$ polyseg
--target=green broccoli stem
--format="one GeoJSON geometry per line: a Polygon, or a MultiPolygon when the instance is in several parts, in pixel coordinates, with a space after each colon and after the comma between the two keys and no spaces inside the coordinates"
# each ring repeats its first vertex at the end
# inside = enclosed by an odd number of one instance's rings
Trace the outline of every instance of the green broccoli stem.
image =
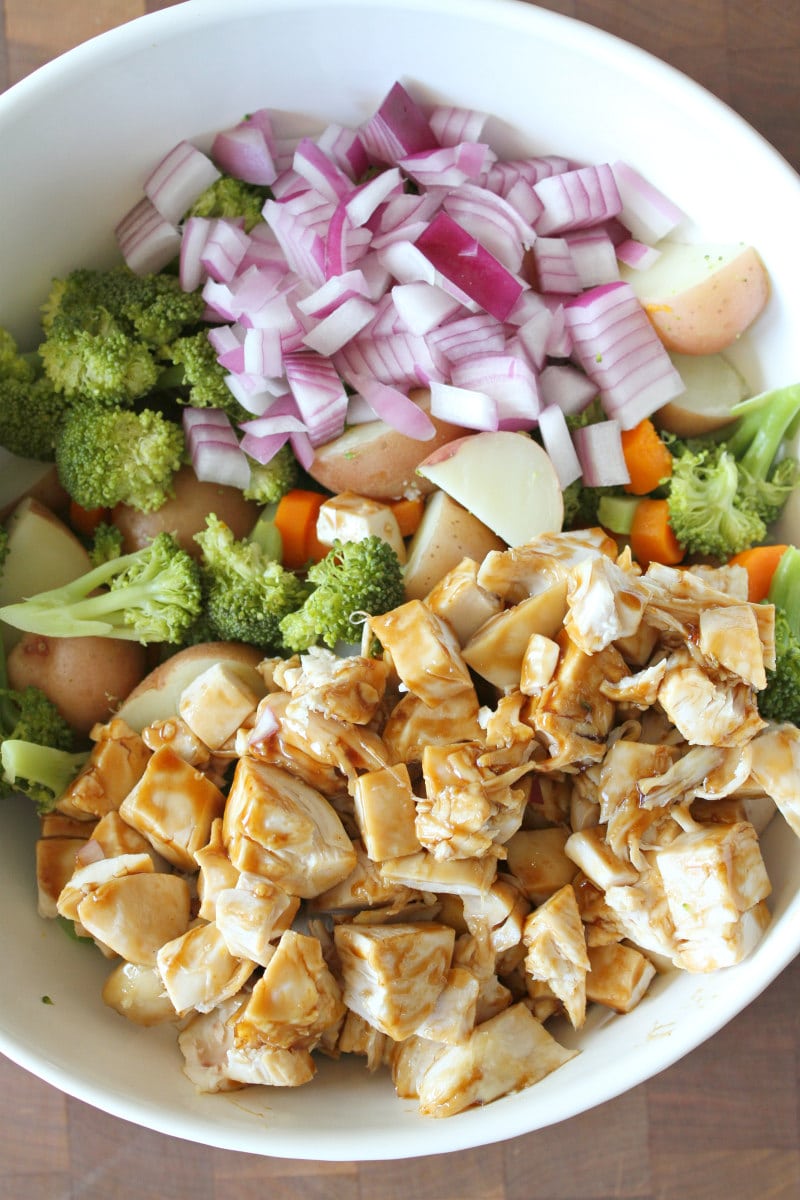
{"type": "Polygon", "coordinates": [[[734,428],[725,438],[727,447],[741,465],[753,478],[762,480],[766,479],[785,435],[800,411],[800,384],[796,384],[771,391],[738,405],[734,411],[741,414],[734,428]]]}
{"type": "Polygon", "coordinates": [[[782,555],[773,576],[767,598],[768,602],[783,611],[792,632],[796,638],[800,639],[800,549],[789,545],[782,555]]]}
{"type": "Polygon", "coordinates": [[[7,739],[2,744],[0,755],[4,776],[12,786],[17,780],[38,784],[49,789],[57,797],[61,795],[88,759],[89,751],[70,752],[17,739],[7,739]]]}

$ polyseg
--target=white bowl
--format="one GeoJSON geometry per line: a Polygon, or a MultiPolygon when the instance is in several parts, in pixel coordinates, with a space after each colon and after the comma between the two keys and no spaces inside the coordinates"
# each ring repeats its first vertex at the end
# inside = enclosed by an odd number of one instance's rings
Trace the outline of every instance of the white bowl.
{"type": "MultiPolygon", "coordinates": [[[[136,198],[147,170],[180,138],[200,138],[262,105],[352,124],[367,117],[397,78],[421,97],[474,107],[495,114],[490,138],[504,152],[523,147],[595,162],[623,156],[671,196],[710,241],[741,240],[757,245],[771,274],[774,294],[753,338],[744,338],[736,353],[754,389],[800,379],[800,241],[796,236],[800,182],[784,161],[744,122],[695,84],[643,52],[575,21],[507,0],[348,0],[194,0],[114,29],[43,68],[0,97],[0,261],[3,277],[0,320],[23,338],[35,328],[37,308],[53,275],[77,265],[107,264],[115,254],[111,229],[136,198]]],[[[398,1101],[384,1072],[371,1077],[359,1065],[322,1062],[316,1082],[295,1090],[252,1089],[225,1096],[198,1095],[182,1073],[173,1029],[139,1029],[103,1005],[99,992],[108,967],[96,952],[67,940],[60,928],[36,916],[33,850],[37,826],[29,806],[16,802],[5,809],[0,859],[3,921],[0,925],[0,1048],[8,1057],[66,1092],[129,1121],[201,1143],[267,1155],[324,1160],[393,1159],[453,1151],[513,1137],[573,1116],[638,1084],[696,1047],[757,996],[800,950],[800,846],[780,819],[769,827],[763,843],[773,886],[773,922],[758,948],[742,965],[711,976],[662,976],[639,1007],[624,1018],[595,1011],[578,1039],[583,1053],[527,1091],[440,1122],[421,1119],[412,1103],[398,1101]]]]}

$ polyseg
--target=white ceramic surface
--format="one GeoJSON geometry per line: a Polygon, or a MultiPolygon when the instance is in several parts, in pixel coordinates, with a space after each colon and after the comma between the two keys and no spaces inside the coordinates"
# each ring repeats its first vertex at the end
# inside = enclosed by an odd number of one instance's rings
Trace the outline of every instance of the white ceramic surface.
{"type": "MultiPolygon", "coordinates": [[[[754,336],[743,340],[736,355],[754,388],[800,379],[800,243],[796,236],[800,182],[783,160],[734,114],[694,84],[646,54],[587,26],[511,0],[349,0],[191,0],[186,4],[134,21],[67,54],[0,97],[0,320],[24,338],[35,326],[36,308],[52,276],[74,266],[110,262],[114,221],[139,197],[142,178],[161,154],[182,137],[201,139],[259,105],[355,124],[368,115],[397,78],[425,101],[441,100],[493,112],[490,138],[502,152],[524,147],[590,161],[623,156],[669,193],[708,238],[756,243],[772,275],[774,294],[754,336]]],[[[662,976],[639,1008],[624,1018],[594,1012],[578,1040],[583,1053],[534,1088],[444,1121],[424,1121],[411,1103],[397,1100],[386,1074],[368,1075],[358,1064],[322,1063],[316,1082],[296,1090],[248,1090],[225,1096],[199,1096],[182,1074],[173,1029],[137,1029],[103,1006],[99,992],[108,967],[100,956],[36,916],[33,849],[37,824],[27,805],[5,806],[0,865],[3,920],[0,926],[0,1050],[33,1073],[90,1104],[162,1132],[218,1146],[269,1155],[326,1160],[394,1159],[445,1152],[505,1139],[563,1120],[645,1080],[691,1050],[753,999],[800,950],[800,844],[779,820],[765,834],[765,853],[774,888],[772,925],[750,960],[715,976],[662,976]]]]}

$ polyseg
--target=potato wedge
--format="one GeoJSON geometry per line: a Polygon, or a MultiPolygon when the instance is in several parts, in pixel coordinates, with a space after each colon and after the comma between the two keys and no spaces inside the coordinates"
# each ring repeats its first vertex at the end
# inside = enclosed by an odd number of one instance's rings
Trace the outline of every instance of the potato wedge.
{"type": "Polygon", "coordinates": [[[702,355],[674,354],[670,356],[687,389],[679,396],[662,407],[653,417],[654,423],[661,429],[685,438],[701,436],[722,428],[734,419],[730,410],[750,393],[747,383],[734,366],[722,354],[702,355]]]}
{"type": "Polygon", "coordinates": [[[435,585],[465,557],[480,563],[491,550],[505,550],[505,543],[476,517],[444,491],[437,491],[428,499],[421,522],[409,545],[404,575],[405,592],[407,599],[424,599],[435,585]]]}

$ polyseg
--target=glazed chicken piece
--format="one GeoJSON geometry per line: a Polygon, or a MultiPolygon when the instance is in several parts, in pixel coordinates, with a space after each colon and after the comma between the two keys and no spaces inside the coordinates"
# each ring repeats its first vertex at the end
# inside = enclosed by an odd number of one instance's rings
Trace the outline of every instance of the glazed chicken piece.
{"type": "Polygon", "coordinates": [[[204,770],[209,766],[212,757],[211,750],[192,730],[180,716],[169,716],[142,729],[142,739],[151,751],[159,750],[164,746],[169,746],[185,761],[197,769],[204,770]]]}
{"type": "Polygon", "coordinates": [[[389,661],[383,658],[369,658],[358,655],[341,657],[321,647],[312,647],[299,658],[298,666],[285,668],[276,678],[291,695],[290,714],[300,716],[303,710],[312,710],[339,721],[365,726],[374,719],[383,700],[390,671],[389,661]]]}
{"type": "Polygon", "coordinates": [[[543,635],[534,632],[529,639],[524,652],[520,668],[519,689],[525,696],[538,696],[551,681],[556,671],[560,652],[558,643],[543,635]]]}
{"type": "Polygon", "coordinates": [[[479,565],[475,560],[467,557],[449,571],[445,575],[426,597],[425,602],[432,612],[447,623],[453,630],[461,646],[465,645],[476,630],[502,609],[503,603],[500,598],[480,585],[477,580],[479,565]]]}
{"type": "Polygon", "coordinates": [[[126,962],[122,962],[109,975],[101,992],[104,1003],[132,1022],[147,1027],[177,1020],[175,1009],[167,993],[157,967],[126,962]]]}
{"type": "Polygon", "coordinates": [[[725,670],[751,686],[760,690],[766,687],[766,673],[764,663],[764,650],[753,605],[746,604],[705,608],[700,614],[698,647],[712,667],[725,670]]]}
{"type": "Polygon", "coordinates": [[[112,878],[89,891],[77,906],[78,919],[82,927],[103,946],[127,961],[147,966],[155,965],[157,952],[164,944],[185,932],[189,924],[191,899],[188,883],[181,876],[155,872],[151,870],[112,878]]]}
{"type": "Polygon", "coordinates": [[[737,601],[748,601],[748,574],[745,568],[736,564],[728,564],[716,567],[703,564],[692,564],[687,569],[707,585],[737,601]]]}
{"type": "Polygon", "coordinates": [[[194,853],[207,844],[214,819],[222,815],[225,805],[225,797],[218,787],[202,772],[193,767],[178,755],[172,747],[164,746],[150,756],[141,778],[122,803],[119,811],[124,820],[138,830],[169,863],[184,871],[193,872],[198,868],[194,853]]]}
{"type": "Polygon", "coordinates": [[[259,965],[267,966],[274,952],[273,941],[290,927],[300,907],[300,898],[290,896],[261,876],[243,873],[238,876],[235,885],[218,891],[215,904],[215,922],[230,954],[236,957],[252,960],[259,965]]]}
{"type": "Polygon", "coordinates": [[[239,1089],[245,1085],[228,1074],[228,1053],[234,1049],[233,1019],[242,1006],[244,997],[238,995],[228,999],[215,1009],[207,1013],[193,1015],[178,1034],[178,1044],[184,1059],[183,1071],[200,1093],[226,1092],[239,1089]]]}
{"type": "Polygon", "coordinates": [[[343,880],[310,901],[307,907],[309,913],[332,913],[337,912],[360,913],[374,909],[383,914],[389,910],[394,911],[405,906],[419,895],[413,889],[387,881],[381,873],[379,865],[367,854],[363,843],[357,840],[352,843],[356,856],[356,864],[352,872],[343,880]]]}
{"type": "Polygon", "coordinates": [[[635,884],[608,887],[604,894],[604,902],[622,938],[627,939],[641,950],[673,959],[676,948],[675,928],[663,880],[652,853],[644,856],[644,865],[635,884]]]}
{"type": "Polygon", "coordinates": [[[393,766],[364,773],[356,779],[353,789],[354,814],[366,852],[371,859],[377,862],[418,852],[421,848],[415,829],[416,807],[407,765],[401,762],[393,766]]]}
{"type": "Polygon", "coordinates": [[[272,731],[253,740],[254,731],[241,727],[236,736],[236,749],[239,757],[250,757],[260,762],[268,763],[281,768],[296,776],[327,797],[336,797],[347,787],[346,779],[337,765],[324,761],[310,753],[307,744],[299,745],[296,731],[290,731],[288,738],[284,735],[282,720],[290,700],[290,694],[281,691],[272,693],[262,701],[257,711],[256,724],[260,724],[268,711],[270,726],[275,726],[272,731]]]}
{"type": "Polygon", "coordinates": [[[567,884],[526,917],[522,938],[527,950],[524,962],[526,972],[534,979],[544,982],[564,1006],[567,1015],[574,1028],[580,1028],[585,1021],[586,1007],[586,974],[590,968],[583,926],[574,891],[571,885],[567,884]]]}
{"type": "Polygon", "coordinates": [[[656,968],[650,960],[633,947],[619,943],[588,947],[589,970],[586,976],[586,998],[589,1002],[598,1003],[619,1013],[629,1013],[640,1001],[646,993],[656,973],[656,968]]]}
{"type": "Polygon", "coordinates": [[[536,635],[552,640],[561,628],[566,610],[566,582],[560,581],[538,593],[502,610],[477,629],[463,648],[464,661],[471,669],[501,691],[510,691],[519,688],[522,666],[531,638],[536,635]]]}
{"type": "Polygon", "coordinates": [[[195,859],[198,867],[197,884],[197,892],[200,903],[198,916],[207,921],[213,921],[216,917],[216,900],[221,891],[236,887],[241,873],[229,859],[223,838],[223,821],[221,817],[213,819],[208,843],[195,852],[195,859]]]}
{"type": "Polygon", "coordinates": [[[147,853],[123,853],[112,857],[101,856],[81,865],[76,863],[73,871],[57,899],[57,914],[68,920],[77,920],[79,904],[89,892],[111,880],[122,876],[155,871],[153,861],[147,853]]]}
{"type": "Polygon", "coordinates": [[[466,967],[454,966],[447,973],[445,984],[439,995],[432,1013],[417,1028],[417,1036],[433,1041],[454,1045],[461,1043],[475,1026],[480,986],[478,979],[466,967]]]}
{"type": "Polygon", "coordinates": [[[489,890],[496,874],[496,858],[487,855],[481,858],[449,859],[444,860],[438,859],[428,851],[423,850],[414,854],[382,861],[380,865],[380,873],[385,881],[425,892],[465,895],[483,895],[489,890]]]}
{"type": "Polygon", "coordinates": [[[637,882],[639,873],[637,869],[628,858],[614,852],[608,842],[606,824],[598,824],[570,834],[564,846],[565,854],[570,859],[601,893],[610,887],[631,885],[637,882]]]}
{"type": "Polygon", "coordinates": [[[353,1011],[348,1009],[341,1025],[337,1042],[337,1051],[342,1054],[355,1054],[365,1058],[367,1070],[372,1072],[389,1062],[391,1049],[397,1044],[353,1011]]]}
{"type": "Polygon", "coordinates": [[[416,833],[422,846],[439,859],[470,858],[491,854],[500,858],[502,846],[520,827],[527,796],[526,790],[512,786],[532,768],[528,764],[497,774],[478,765],[483,748],[473,743],[460,743],[452,746],[426,746],[423,752],[422,764],[424,795],[416,798],[416,833]]]}
{"type": "Polygon", "coordinates": [[[378,501],[347,491],[335,495],[323,503],[319,511],[316,527],[316,534],[319,541],[330,547],[336,539],[342,542],[360,541],[370,536],[377,536],[392,546],[401,563],[406,562],[406,548],[395,514],[389,506],[378,501]]]}
{"type": "Polygon", "coordinates": [[[229,1080],[248,1085],[291,1087],[301,1086],[311,1081],[316,1073],[316,1067],[310,1052],[303,1049],[289,1050],[269,1045],[243,1046],[234,1046],[226,1053],[226,1072],[229,1080]]]}
{"type": "Polygon", "coordinates": [[[235,1043],[238,1048],[254,1048],[266,1045],[287,1050],[311,1050],[316,1046],[325,1031],[337,1025],[344,1018],[345,1008],[340,987],[324,960],[320,942],[314,937],[289,929],[284,932],[260,979],[256,982],[246,1004],[237,1016],[234,1027],[235,1043]]]}
{"type": "Polygon", "coordinates": [[[240,871],[261,875],[289,894],[303,898],[312,898],[347,877],[356,865],[356,854],[336,812],[321,794],[280,768],[242,757],[237,763],[223,818],[223,841],[231,861],[240,871]]]}
{"type": "Polygon", "coordinates": [[[604,554],[584,560],[573,567],[568,576],[567,604],[568,611],[563,625],[573,642],[587,654],[597,653],[621,638],[633,638],[638,631],[649,596],[648,590],[637,573],[624,570],[604,554]]]}
{"type": "Polygon", "coordinates": [[[118,810],[125,798],[141,777],[150,757],[150,752],[140,736],[120,718],[114,718],[109,723],[92,727],[91,736],[94,743],[88,759],[78,774],[56,803],[59,812],[81,819],[101,816],[110,811],[118,810]]]}
{"type": "Polygon", "coordinates": [[[782,724],[769,729],[751,742],[749,748],[751,755],[751,777],[758,787],[772,799],[792,830],[800,837],[800,731],[792,724],[782,724]]]}
{"type": "Polygon", "coordinates": [[[716,824],[680,834],[670,845],[655,852],[655,859],[664,887],[677,941],[674,962],[685,969],[697,972],[709,971],[738,962],[751,948],[764,926],[764,910],[759,907],[771,890],[755,831],[748,822],[730,825],[716,824]],[[744,923],[743,917],[752,911],[753,917],[744,923]]]}
{"type": "Polygon", "coordinates": [[[616,703],[630,705],[644,709],[649,708],[656,704],[658,697],[658,692],[667,670],[667,659],[661,659],[633,674],[627,675],[617,681],[606,680],[599,685],[602,694],[616,703]]]}
{"type": "Polygon", "coordinates": [[[261,695],[255,692],[234,669],[218,662],[205,671],[190,683],[181,694],[178,704],[178,714],[198,739],[213,751],[218,750],[226,744],[236,731],[257,708],[261,695]]]}
{"type": "Polygon", "coordinates": [[[570,882],[578,870],[565,851],[569,830],[563,827],[550,827],[519,830],[506,844],[507,856],[506,866],[512,880],[531,903],[539,904],[570,882]]]}
{"type": "Polygon", "coordinates": [[[484,896],[464,896],[462,902],[463,916],[466,927],[473,936],[487,939],[495,955],[500,955],[518,946],[521,942],[524,920],[530,910],[530,903],[511,879],[498,877],[484,896]]]}
{"type": "Polygon", "coordinates": [[[345,1005],[392,1039],[401,1040],[415,1033],[419,1025],[431,1016],[447,980],[452,958],[455,936],[454,929],[432,922],[417,924],[395,924],[380,926],[337,925],[334,930],[334,938],[341,965],[345,1005]]]}
{"type": "Polygon", "coordinates": [[[416,1083],[420,1111],[423,1116],[443,1117],[452,1115],[476,1104],[484,1104],[537,1082],[572,1058],[577,1052],[563,1048],[532,1015],[524,1003],[517,1003],[476,1027],[463,1043],[445,1046],[420,1073],[416,1083]]]}
{"type": "Polygon", "coordinates": [[[229,951],[222,933],[216,924],[202,922],[161,946],[156,954],[156,965],[166,991],[178,1016],[184,1016],[191,1011],[208,1012],[241,990],[254,970],[255,962],[235,956],[229,951]]]}
{"type": "Polygon", "coordinates": [[[461,741],[481,741],[483,736],[479,720],[479,705],[474,689],[460,689],[433,708],[415,695],[405,695],[392,710],[383,728],[382,739],[392,763],[420,763],[427,745],[446,745],[461,741]]]}
{"type": "Polygon", "coordinates": [[[478,584],[512,604],[545,590],[554,584],[565,583],[569,571],[583,561],[603,555],[614,557],[617,553],[616,543],[600,528],[539,535],[524,545],[501,551],[492,551],[483,560],[478,573],[478,584]]]}
{"type": "Polygon", "coordinates": [[[334,778],[338,779],[338,791],[353,782],[359,772],[377,769],[389,765],[389,754],[383,740],[371,729],[363,725],[354,725],[306,707],[302,697],[296,701],[290,696],[271,696],[268,702],[279,723],[276,739],[284,755],[293,762],[296,755],[319,770],[335,772],[334,778]]]}
{"type": "Polygon", "coordinates": [[[658,701],[670,721],[690,745],[730,747],[743,746],[766,726],[766,722],[760,717],[754,692],[748,684],[724,681],[697,664],[687,652],[677,651],[669,658],[665,675],[658,692],[658,701]]]}
{"type": "Polygon", "coordinates": [[[395,668],[404,686],[430,708],[448,704],[459,692],[474,693],[474,688],[456,636],[450,627],[432,612],[421,600],[411,600],[383,615],[370,618],[369,624],[373,633],[390,654],[395,668]]]}

